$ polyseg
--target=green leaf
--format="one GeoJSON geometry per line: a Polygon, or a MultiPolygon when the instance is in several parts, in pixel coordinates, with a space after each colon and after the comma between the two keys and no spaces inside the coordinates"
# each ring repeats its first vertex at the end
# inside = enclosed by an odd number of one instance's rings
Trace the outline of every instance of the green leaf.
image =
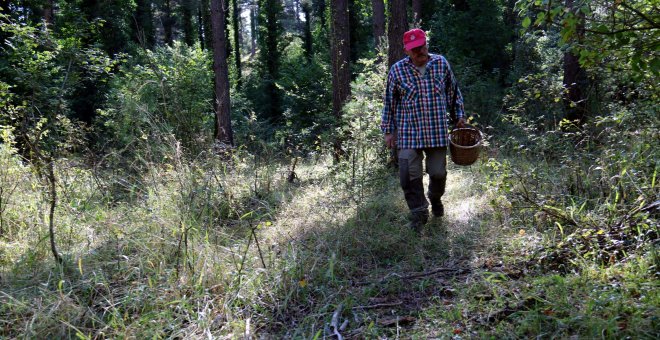
{"type": "Polygon", "coordinates": [[[531,23],[531,19],[529,17],[525,17],[522,22],[522,26],[523,28],[527,28],[529,27],[531,23]]]}

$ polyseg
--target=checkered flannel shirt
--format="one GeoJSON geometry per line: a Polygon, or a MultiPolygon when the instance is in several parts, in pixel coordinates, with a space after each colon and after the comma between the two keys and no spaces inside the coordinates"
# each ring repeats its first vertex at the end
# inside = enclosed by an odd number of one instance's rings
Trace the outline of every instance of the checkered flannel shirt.
{"type": "Polygon", "coordinates": [[[455,89],[457,93],[455,97],[456,120],[465,117],[463,99],[447,60],[441,55],[431,54],[423,77],[408,56],[393,65],[389,71],[382,115],[381,128],[383,133],[397,133],[397,145],[399,149],[415,149],[435,147],[444,147],[448,145],[448,110],[452,105],[455,89]]]}

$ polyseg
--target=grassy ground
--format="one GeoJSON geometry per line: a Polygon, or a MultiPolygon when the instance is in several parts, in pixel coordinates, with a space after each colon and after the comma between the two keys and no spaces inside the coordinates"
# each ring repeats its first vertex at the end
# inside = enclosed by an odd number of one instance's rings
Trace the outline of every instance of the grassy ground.
{"type": "Polygon", "coordinates": [[[510,212],[501,197],[484,186],[482,167],[451,168],[445,200],[446,217],[432,220],[420,235],[404,228],[406,208],[396,177],[383,170],[358,178],[323,161],[308,162],[297,168],[298,181],[288,184],[286,166],[258,164],[258,160],[245,158],[226,168],[213,161],[197,164],[174,161],[169,166],[153,167],[141,175],[138,187],[115,181],[67,161],[59,165],[60,197],[56,218],[59,247],[66,261],[61,267],[50,258],[41,188],[32,184],[39,182],[29,170],[5,159],[4,187],[17,182],[18,188],[3,198],[7,208],[3,212],[4,237],[0,241],[0,338],[235,338],[252,337],[279,338],[328,338],[337,333],[346,338],[624,338],[655,338],[660,330],[658,317],[657,256],[652,246],[639,250],[615,264],[606,267],[575,257],[573,271],[556,272],[538,265],[539,250],[554,236],[533,226],[512,228],[507,224],[510,212]],[[126,186],[125,201],[107,196],[110,186],[126,186]]]}

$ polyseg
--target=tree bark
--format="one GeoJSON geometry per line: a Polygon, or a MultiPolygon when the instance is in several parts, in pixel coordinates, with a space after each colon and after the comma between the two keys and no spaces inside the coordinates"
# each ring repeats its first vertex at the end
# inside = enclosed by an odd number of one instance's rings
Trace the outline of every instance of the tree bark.
{"type": "MultiPolygon", "coordinates": [[[[577,122],[579,124],[584,123],[587,117],[587,110],[585,94],[584,90],[587,86],[588,81],[584,70],[579,63],[579,57],[569,50],[564,54],[563,77],[563,85],[565,90],[563,101],[566,114],[566,119],[577,122]]],[[[574,4],[574,0],[566,0],[565,5],[578,16],[578,22],[576,41],[581,41],[584,35],[584,22],[585,18],[583,13],[574,4]]]]}
{"type": "Polygon", "coordinates": [[[155,44],[155,33],[153,19],[153,14],[151,6],[152,1],[148,0],[137,0],[135,11],[132,23],[134,33],[133,34],[133,41],[137,43],[144,48],[152,48],[155,44]]]}
{"type": "Polygon", "coordinates": [[[263,27],[262,32],[264,32],[265,36],[260,37],[260,45],[262,62],[265,67],[264,82],[265,90],[271,100],[267,105],[266,112],[271,122],[277,122],[282,119],[280,91],[277,87],[276,82],[279,78],[280,58],[279,41],[281,37],[282,28],[280,20],[282,13],[282,3],[278,0],[262,0],[260,8],[261,13],[260,18],[260,23],[263,27]]]}
{"type": "Polygon", "coordinates": [[[47,0],[45,3],[43,17],[44,15],[44,20],[48,26],[52,26],[54,22],[54,7],[53,0],[47,0]]]}
{"type": "Polygon", "coordinates": [[[380,44],[385,35],[385,9],[383,0],[372,0],[372,20],[373,34],[376,47],[380,44]]]}
{"type": "Polygon", "coordinates": [[[184,40],[187,46],[193,46],[195,42],[195,35],[193,25],[193,5],[192,0],[182,0],[181,2],[180,13],[182,21],[182,27],[184,35],[184,40]]]}
{"type": "Polygon", "coordinates": [[[49,201],[50,205],[49,214],[49,235],[51,251],[53,255],[55,260],[58,264],[62,264],[63,260],[58,251],[56,246],[54,226],[54,215],[56,207],[57,200],[56,183],[56,179],[54,171],[54,161],[50,158],[48,158],[47,161],[48,172],[46,177],[49,185],[49,201]]]}
{"type": "Polygon", "coordinates": [[[164,40],[167,45],[172,46],[173,42],[173,33],[174,19],[172,15],[171,4],[170,0],[165,0],[163,4],[163,14],[162,21],[164,33],[164,40]]]}
{"type": "Polygon", "coordinates": [[[413,20],[415,26],[419,26],[421,25],[422,13],[422,0],[412,0],[412,4],[413,20]]]}
{"type": "MultiPolygon", "coordinates": [[[[338,122],[341,118],[344,104],[350,95],[350,70],[349,66],[350,60],[350,34],[348,4],[348,0],[332,0],[332,25],[331,29],[332,67],[333,107],[333,114],[338,122]]],[[[334,145],[335,159],[338,160],[343,155],[342,146],[342,136],[337,136],[334,145]]]]}
{"type": "Polygon", "coordinates": [[[237,84],[240,89],[242,80],[241,54],[240,53],[240,33],[239,18],[240,8],[237,0],[232,0],[232,5],[233,9],[232,16],[232,21],[234,40],[234,54],[236,69],[237,84]]]}
{"type": "Polygon", "coordinates": [[[388,26],[388,39],[389,43],[388,54],[388,69],[396,62],[404,57],[405,55],[403,48],[403,35],[408,28],[407,19],[407,6],[405,0],[392,0],[388,2],[388,11],[390,15],[388,26]]]}
{"type": "Polygon", "coordinates": [[[202,19],[201,23],[204,35],[204,44],[208,50],[213,48],[213,36],[211,24],[210,5],[209,0],[201,0],[200,4],[201,14],[202,19]]]}
{"type": "Polygon", "coordinates": [[[312,62],[313,52],[313,46],[311,26],[311,4],[307,1],[303,1],[302,6],[302,10],[304,15],[305,21],[303,29],[303,33],[305,53],[308,62],[312,62]]]}
{"type": "Polygon", "coordinates": [[[227,41],[224,29],[226,25],[225,11],[222,9],[227,5],[224,0],[211,0],[211,24],[212,30],[213,52],[214,85],[215,101],[215,110],[216,114],[215,125],[215,138],[216,142],[230,145],[233,145],[233,133],[231,125],[230,112],[230,99],[228,69],[226,49],[227,41]]]}
{"type": "Polygon", "coordinates": [[[251,45],[251,57],[254,57],[256,53],[258,34],[258,14],[257,5],[256,1],[251,7],[250,12],[250,21],[251,27],[250,31],[251,45]]]}

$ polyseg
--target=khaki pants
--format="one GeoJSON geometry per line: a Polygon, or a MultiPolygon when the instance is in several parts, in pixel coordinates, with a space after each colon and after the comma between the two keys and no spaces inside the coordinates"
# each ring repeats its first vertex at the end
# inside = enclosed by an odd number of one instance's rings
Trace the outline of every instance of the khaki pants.
{"type": "Polygon", "coordinates": [[[446,178],[447,174],[446,167],[446,147],[440,147],[436,148],[416,149],[399,149],[399,170],[400,182],[408,207],[413,214],[418,213],[428,213],[428,209],[429,203],[424,195],[423,174],[423,167],[422,162],[426,158],[426,171],[430,177],[429,186],[427,194],[432,206],[438,204],[445,190],[446,178]]]}

